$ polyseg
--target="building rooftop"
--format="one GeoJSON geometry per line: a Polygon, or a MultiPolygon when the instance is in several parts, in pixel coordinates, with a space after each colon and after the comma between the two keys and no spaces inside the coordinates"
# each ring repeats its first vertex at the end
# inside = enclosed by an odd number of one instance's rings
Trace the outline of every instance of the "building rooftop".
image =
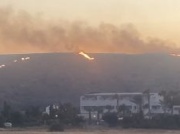
{"type": "Polygon", "coordinates": [[[125,92],[123,93],[94,93],[84,94],[87,95],[101,95],[99,96],[108,95],[139,95],[143,94],[139,92],[133,93],[125,92]]]}
{"type": "MultiPolygon", "coordinates": [[[[93,95],[100,96],[113,95],[141,95],[144,93],[140,92],[124,92],[122,93],[91,93],[85,94],[85,96],[88,95],[93,95]]],[[[157,93],[150,93],[152,95],[157,93]]]]}

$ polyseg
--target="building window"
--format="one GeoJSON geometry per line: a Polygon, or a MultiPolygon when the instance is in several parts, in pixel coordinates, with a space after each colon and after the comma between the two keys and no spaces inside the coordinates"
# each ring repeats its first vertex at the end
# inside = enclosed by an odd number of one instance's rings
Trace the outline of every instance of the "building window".
{"type": "Polygon", "coordinates": [[[160,107],[159,105],[153,105],[152,108],[153,110],[157,110],[161,108],[160,107]]]}
{"type": "Polygon", "coordinates": [[[132,108],[132,106],[128,106],[127,104],[127,107],[130,111],[132,108]]]}
{"type": "Polygon", "coordinates": [[[174,110],[178,110],[176,111],[180,110],[180,107],[175,107],[174,110]]]}
{"type": "Polygon", "coordinates": [[[97,100],[97,96],[85,95],[87,96],[83,96],[82,99],[83,100],[97,100]]]}

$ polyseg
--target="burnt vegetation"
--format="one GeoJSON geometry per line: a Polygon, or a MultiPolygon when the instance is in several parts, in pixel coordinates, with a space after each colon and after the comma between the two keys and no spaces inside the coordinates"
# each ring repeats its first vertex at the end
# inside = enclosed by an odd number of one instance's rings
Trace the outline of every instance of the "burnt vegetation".
{"type": "Polygon", "coordinates": [[[12,60],[27,56],[21,55],[4,55],[0,57],[0,62],[6,64],[6,67],[0,69],[0,105],[2,109],[2,102],[6,100],[10,101],[13,107],[18,109],[23,107],[24,108],[33,104],[45,106],[55,102],[69,102],[77,106],[79,105],[79,97],[84,94],[91,92],[141,92],[148,88],[153,92],[159,92],[163,89],[168,91],[171,90],[180,89],[179,81],[180,77],[179,69],[180,67],[180,61],[178,57],[175,57],[164,54],[145,54],[139,55],[111,54],[90,54],[96,59],[93,61],[88,61],[79,55],[74,53],[66,54],[68,53],[61,54],[55,53],[57,54],[32,54],[26,55],[32,58],[25,62],[10,64],[12,60]]]}
{"type": "MultiPolygon", "coordinates": [[[[90,54],[96,59],[92,62],[87,60],[80,56],[73,53],[67,54],[68,53],[61,54],[55,53],[53,54],[40,54],[18,55],[5,55],[1,56],[0,61],[6,64],[6,67],[0,69],[0,92],[1,90],[0,99],[1,104],[0,106],[2,113],[0,119],[2,126],[5,121],[11,121],[14,126],[31,126],[35,125],[38,126],[45,123],[49,126],[51,126],[51,131],[59,125],[65,128],[70,125],[73,126],[84,120],[81,118],[77,117],[78,111],[77,107],[76,110],[72,109],[68,105],[69,112],[58,111],[58,121],[57,123],[52,115],[42,115],[42,108],[50,104],[61,102],[64,103],[70,102],[72,106],[78,107],[79,104],[79,97],[84,94],[91,92],[124,92],[143,91],[148,87],[153,92],[158,92],[167,98],[161,103],[171,109],[173,105],[179,105],[179,97],[175,96],[173,100],[171,100],[171,95],[179,95],[179,91],[180,87],[179,83],[180,75],[179,71],[180,65],[180,61],[178,57],[174,57],[164,54],[142,54],[138,55],[112,54],[90,54]],[[12,60],[28,56],[32,58],[27,61],[15,64],[9,64],[12,60]],[[8,100],[7,106],[4,106],[3,101],[8,100]],[[178,92],[168,92],[176,89],[178,92]],[[160,91],[164,88],[163,92],[160,91]]],[[[155,116],[151,119],[142,118],[142,114],[124,117],[122,121],[115,119],[117,113],[114,113],[112,121],[108,114],[104,116],[104,121],[111,126],[118,126],[127,128],[131,127],[140,128],[160,128],[179,129],[179,116],[162,114],[155,116]]],[[[129,111],[122,105],[119,109],[124,116],[129,115],[129,111]]],[[[136,104],[140,101],[137,97],[136,100],[136,104]]],[[[101,109],[99,109],[99,113],[101,113],[101,109]]]]}

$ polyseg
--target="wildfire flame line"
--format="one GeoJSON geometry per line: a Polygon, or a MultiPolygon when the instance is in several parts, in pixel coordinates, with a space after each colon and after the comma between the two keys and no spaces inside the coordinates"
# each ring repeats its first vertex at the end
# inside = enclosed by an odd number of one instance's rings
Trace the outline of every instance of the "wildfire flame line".
{"type": "MultiPolygon", "coordinates": [[[[16,63],[21,60],[21,61],[30,60],[30,57],[27,57],[23,58],[22,56],[22,58],[18,60],[16,59],[12,62],[16,63]]],[[[4,65],[3,63],[1,66],[0,64],[0,69],[6,67],[5,63],[4,65]]],[[[9,64],[11,64],[10,62],[9,64]]]]}
{"type": "Polygon", "coordinates": [[[4,65],[0,65],[0,68],[2,68],[6,66],[3,64],[4,65]]]}
{"type": "Polygon", "coordinates": [[[172,56],[180,57],[180,54],[169,54],[172,56]]]}
{"type": "Polygon", "coordinates": [[[87,59],[90,60],[94,60],[94,58],[89,56],[89,55],[81,51],[81,52],[78,53],[83,56],[87,59]]]}

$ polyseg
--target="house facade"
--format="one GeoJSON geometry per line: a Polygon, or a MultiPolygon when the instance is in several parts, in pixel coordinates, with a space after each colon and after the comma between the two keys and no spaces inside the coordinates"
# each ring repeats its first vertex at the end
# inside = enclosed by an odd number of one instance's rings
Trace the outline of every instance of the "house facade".
{"type": "Polygon", "coordinates": [[[173,114],[175,115],[179,115],[180,113],[180,105],[174,105],[173,108],[173,114]]]}
{"type": "Polygon", "coordinates": [[[164,99],[157,93],[152,93],[146,94],[142,93],[138,92],[140,93],[94,93],[86,94],[80,97],[80,114],[85,118],[89,118],[90,115],[92,119],[94,119],[101,118],[102,114],[103,114],[107,112],[117,112],[121,114],[129,114],[138,113],[140,109],[145,114],[143,115],[148,115],[149,113],[154,114],[162,113],[164,112],[162,107],[161,105],[161,101],[164,99]]]}

